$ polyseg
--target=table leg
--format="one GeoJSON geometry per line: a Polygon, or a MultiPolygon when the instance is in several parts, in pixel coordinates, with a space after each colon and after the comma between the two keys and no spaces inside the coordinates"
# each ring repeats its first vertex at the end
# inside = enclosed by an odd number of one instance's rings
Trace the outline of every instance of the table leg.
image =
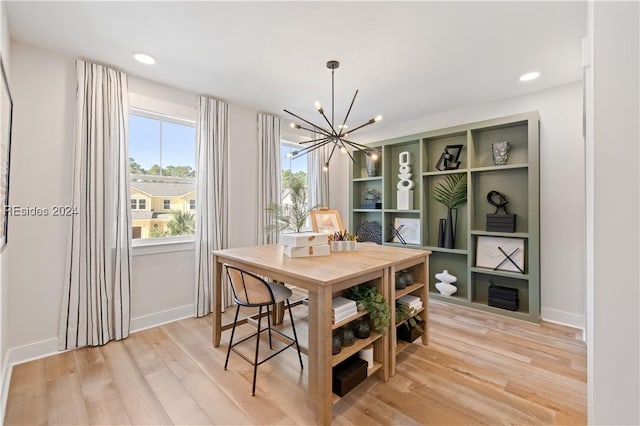
{"type": "Polygon", "coordinates": [[[213,331],[212,342],[214,347],[219,347],[221,338],[221,319],[222,271],[223,267],[222,263],[219,263],[217,256],[213,255],[213,272],[212,295],[212,303],[213,331]]]}

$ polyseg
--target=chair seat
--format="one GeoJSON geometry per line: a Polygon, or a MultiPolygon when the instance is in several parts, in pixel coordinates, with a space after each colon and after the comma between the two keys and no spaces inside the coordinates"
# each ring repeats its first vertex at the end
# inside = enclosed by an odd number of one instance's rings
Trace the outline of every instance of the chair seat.
{"type": "Polygon", "coordinates": [[[283,302],[292,296],[292,291],[284,285],[271,282],[267,282],[267,284],[270,288],[272,292],[276,303],[283,302]]]}

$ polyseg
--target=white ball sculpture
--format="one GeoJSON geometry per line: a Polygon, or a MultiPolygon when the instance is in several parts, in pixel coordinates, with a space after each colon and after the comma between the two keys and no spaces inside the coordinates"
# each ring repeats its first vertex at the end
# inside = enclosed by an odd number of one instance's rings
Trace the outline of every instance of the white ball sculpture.
{"type": "Polygon", "coordinates": [[[457,287],[452,284],[457,281],[457,277],[453,276],[454,275],[449,274],[448,270],[444,270],[443,272],[435,274],[436,279],[440,281],[435,284],[435,286],[441,294],[449,296],[453,294],[457,291],[457,287]]]}

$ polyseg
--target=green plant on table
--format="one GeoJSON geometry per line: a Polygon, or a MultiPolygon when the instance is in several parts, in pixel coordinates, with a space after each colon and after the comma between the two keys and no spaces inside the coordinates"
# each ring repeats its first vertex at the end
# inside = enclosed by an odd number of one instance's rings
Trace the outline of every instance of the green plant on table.
{"type": "Polygon", "coordinates": [[[384,336],[386,334],[386,330],[390,325],[390,305],[381,293],[376,288],[365,285],[358,285],[348,289],[345,293],[345,297],[346,297],[364,305],[368,312],[373,323],[373,328],[384,336]]]}
{"type": "Polygon", "coordinates": [[[408,306],[408,305],[396,302],[396,324],[399,324],[403,322],[405,326],[409,329],[413,327],[418,331],[420,335],[424,335],[424,329],[421,327],[419,322],[423,322],[421,316],[417,313],[416,309],[408,306]]]}

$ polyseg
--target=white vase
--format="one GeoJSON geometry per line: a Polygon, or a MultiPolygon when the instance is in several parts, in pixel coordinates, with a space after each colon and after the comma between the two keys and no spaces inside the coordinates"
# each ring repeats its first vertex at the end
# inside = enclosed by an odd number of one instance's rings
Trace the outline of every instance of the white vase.
{"type": "Polygon", "coordinates": [[[435,278],[444,283],[454,283],[457,281],[457,277],[453,276],[454,275],[449,274],[448,270],[444,270],[443,272],[435,274],[435,278]]]}
{"type": "Polygon", "coordinates": [[[443,282],[439,282],[435,284],[435,286],[441,294],[448,296],[452,295],[452,294],[456,293],[457,289],[457,287],[449,283],[443,282]]]}

